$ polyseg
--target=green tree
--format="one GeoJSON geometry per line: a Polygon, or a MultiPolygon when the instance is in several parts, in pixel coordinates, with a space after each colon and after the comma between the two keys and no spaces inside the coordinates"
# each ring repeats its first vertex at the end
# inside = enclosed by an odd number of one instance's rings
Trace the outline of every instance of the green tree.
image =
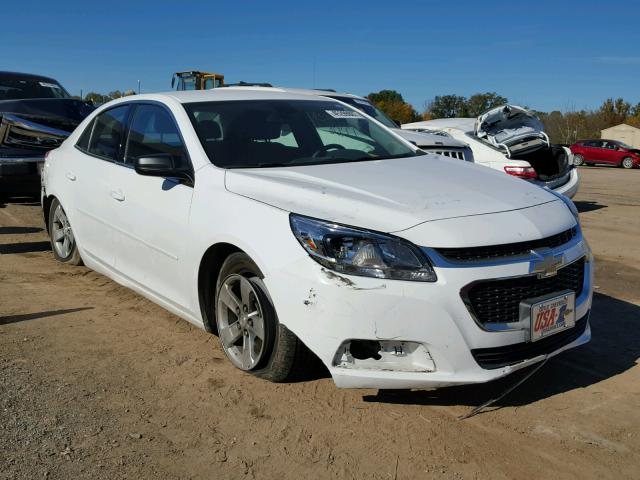
{"type": "Polygon", "coordinates": [[[400,123],[410,123],[421,119],[420,115],[417,112],[409,103],[405,102],[401,94],[394,90],[383,90],[379,92],[370,93],[367,98],[392,119],[400,123]]]}
{"type": "Polygon", "coordinates": [[[508,103],[508,99],[494,92],[487,92],[485,93],[477,93],[471,96],[466,102],[466,116],[472,117],[476,117],[491,109],[508,103]]]}
{"type": "Polygon", "coordinates": [[[437,96],[430,102],[426,104],[425,114],[434,119],[441,118],[467,117],[467,100],[464,96],[452,95],[443,95],[441,96],[437,96]]]}
{"type": "Polygon", "coordinates": [[[100,104],[105,103],[111,100],[112,99],[107,96],[96,92],[90,92],[85,95],[84,100],[90,102],[97,104],[100,104]]]}

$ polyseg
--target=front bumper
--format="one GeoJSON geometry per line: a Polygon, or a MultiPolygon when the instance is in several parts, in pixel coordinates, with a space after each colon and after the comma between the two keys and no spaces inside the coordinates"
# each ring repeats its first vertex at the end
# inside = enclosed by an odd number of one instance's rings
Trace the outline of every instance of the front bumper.
{"type": "Polygon", "coordinates": [[[493,331],[485,329],[474,320],[461,298],[461,290],[473,281],[532,275],[532,263],[529,257],[482,264],[456,265],[447,262],[434,251],[428,251],[439,279],[434,283],[409,282],[340,275],[325,269],[309,258],[298,258],[286,268],[266,276],[265,281],[274,301],[280,321],[296,334],[326,365],[338,387],[353,388],[433,388],[490,381],[589,341],[591,335],[588,320],[592,299],[593,259],[586,243],[579,234],[573,241],[554,250],[554,254],[561,253],[567,264],[584,257],[586,261],[582,293],[576,300],[576,320],[586,318],[586,326],[582,334],[552,351],[504,367],[493,369],[482,368],[475,360],[472,351],[528,343],[527,329],[516,328],[493,331]],[[377,366],[375,360],[350,366],[344,363],[344,344],[354,339],[382,342],[393,352],[394,346],[404,342],[421,348],[411,348],[409,354],[421,356],[418,361],[410,362],[400,354],[396,363],[392,352],[377,366]]]}

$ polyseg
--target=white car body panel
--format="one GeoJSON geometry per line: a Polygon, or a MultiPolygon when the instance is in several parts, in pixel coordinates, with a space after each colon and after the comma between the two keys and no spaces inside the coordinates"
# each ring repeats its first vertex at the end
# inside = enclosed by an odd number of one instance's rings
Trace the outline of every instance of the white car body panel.
{"type": "Polygon", "coordinates": [[[339,223],[386,232],[404,230],[422,222],[462,216],[481,215],[525,208],[559,200],[550,193],[515,179],[505,180],[504,176],[464,162],[434,155],[428,162],[423,156],[403,159],[347,163],[290,168],[250,169],[235,170],[227,173],[226,186],[228,190],[283,209],[313,217],[331,220],[339,223]],[[426,183],[444,169],[449,173],[437,182],[426,183]],[[473,185],[478,172],[482,175],[483,183],[473,185]],[[342,207],[347,201],[351,208],[347,210],[342,207]]]}
{"type": "MultiPolygon", "coordinates": [[[[225,170],[210,163],[181,102],[276,98],[310,100],[310,96],[248,88],[142,95],[114,101],[97,110],[46,160],[43,178],[45,196],[58,198],[68,214],[85,265],[110,277],[200,327],[205,328],[197,277],[204,254],[211,246],[226,242],[246,252],[260,268],[280,321],[293,332],[325,363],[338,387],[429,388],[490,381],[546,358],[541,356],[499,369],[482,369],[472,355],[470,349],[497,347],[526,341],[526,330],[486,331],[475,322],[460,297],[461,288],[476,280],[531,275],[533,263],[529,257],[485,264],[454,266],[431,254],[438,280],[434,283],[402,281],[335,274],[320,265],[307,254],[292,233],[289,219],[292,212],[395,234],[423,248],[492,245],[538,239],[576,226],[576,220],[561,200],[545,190],[466,162],[434,156],[426,163],[424,157],[301,167],[225,170]],[[195,185],[171,184],[171,180],[137,175],[132,169],[91,157],[74,147],[84,128],[99,112],[123,102],[156,101],[172,110],[195,170],[195,185]],[[334,361],[343,341],[358,338],[418,341],[428,349],[433,369],[418,372],[388,369],[344,368],[334,361]]],[[[583,257],[587,260],[583,294],[576,301],[576,319],[588,315],[591,304],[593,267],[591,254],[578,228],[578,235],[572,242],[557,249],[566,264],[583,257]]],[[[550,355],[589,341],[590,326],[576,339],[550,355]]]]}
{"type": "MultiPolygon", "coordinates": [[[[487,144],[474,136],[476,120],[472,118],[447,118],[425,121],[415,122],[402,125],[402,129],[410,131],[431,130],[440,130],[450,135],[455,139],[468,144],[473,152],[474,162],[481,165],[503,172],[505,166],[516,166],[531,167],[527,161],[508,158],[503,152],[487,144]]],[[[548,187],[556,192],[571,198],[576,194],[580,183],[578,170],[572,167],[567,175],[548,187]]],[[[565,147],[569,160],[569,164],[573,164],[571,151],[565,147]]]]}

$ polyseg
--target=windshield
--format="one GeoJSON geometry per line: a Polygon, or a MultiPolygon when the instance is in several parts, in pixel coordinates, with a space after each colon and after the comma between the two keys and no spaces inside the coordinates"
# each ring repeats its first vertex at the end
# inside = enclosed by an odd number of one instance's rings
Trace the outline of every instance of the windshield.
{"type": "Polygon", "coordinates": [[[0,100],[13,100],[30,99],[69,98],[69,94],[56,82],[43,79],[33,79],[27,78],[23,79],[12,77],[0,77],[0,100]]]}
{"type": "Polygon", "coordinates": [[[368,119],[355,110],[333,101],[311,100],[247,100],[191,103],[184,105],[209,159],[217,166],[225,168],[246,168],[309,165],[387,159],[414,156],[422,152],[417,153],[387,130],[368,119]]]}
{"type": "Polygon", "coordinates": [[[635,148],[633,147],[628,145],[623,142],[617,141],[618,145],[628,150],[632,150],[635,148]]]}
{"type": "Polygon", "coordinates": [[[398,125],[383,112],[376,107],[370,102],[368,100],[359,98],[338,96],[334,97],[330,95],[323,95],[341,101],[348,104],[374,118],[381,123],[389,128],[398,128],[398,125]]]}

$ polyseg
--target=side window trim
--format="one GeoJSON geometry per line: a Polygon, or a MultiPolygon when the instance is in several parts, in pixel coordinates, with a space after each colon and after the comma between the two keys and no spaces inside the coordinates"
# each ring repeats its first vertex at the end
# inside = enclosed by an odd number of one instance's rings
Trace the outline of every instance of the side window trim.
{"type": "Polygon", "coordinates": [[[125,102],[114,106],[101,111],[97,114],[94,117],[91,121],[91,126],[86,128],[91,128],[91,133],[89,139],[87,151],[78,146],[78,141],[74,146],[85,154],[107,162],[124,165],[121,146],[118,150],[117,158],[114,161],[114,159],[98,155],[90,151],[90,149],[95,131],[95,127],[97,123],[97,119],[104,114],[112,110],[123,107],[127,107],[128,109],[123,125],[123,132],[127,141],[128,137],[129,124],[133,108],[133,102],[125,102]]]}
{"type": "Polygon", "coordinates": [[[90,123],[85,129],[80,136],[74,145],[77,149],[85,153],[88,153],[88,147],[91,143],[91,140],[93,135],[93,131],[95,126],[97,115],[90,121],[90,123]],[[89,137],[87,143],[87,148],[82,148],[79,144],[82,138],[89,129],[89,137]]]}

